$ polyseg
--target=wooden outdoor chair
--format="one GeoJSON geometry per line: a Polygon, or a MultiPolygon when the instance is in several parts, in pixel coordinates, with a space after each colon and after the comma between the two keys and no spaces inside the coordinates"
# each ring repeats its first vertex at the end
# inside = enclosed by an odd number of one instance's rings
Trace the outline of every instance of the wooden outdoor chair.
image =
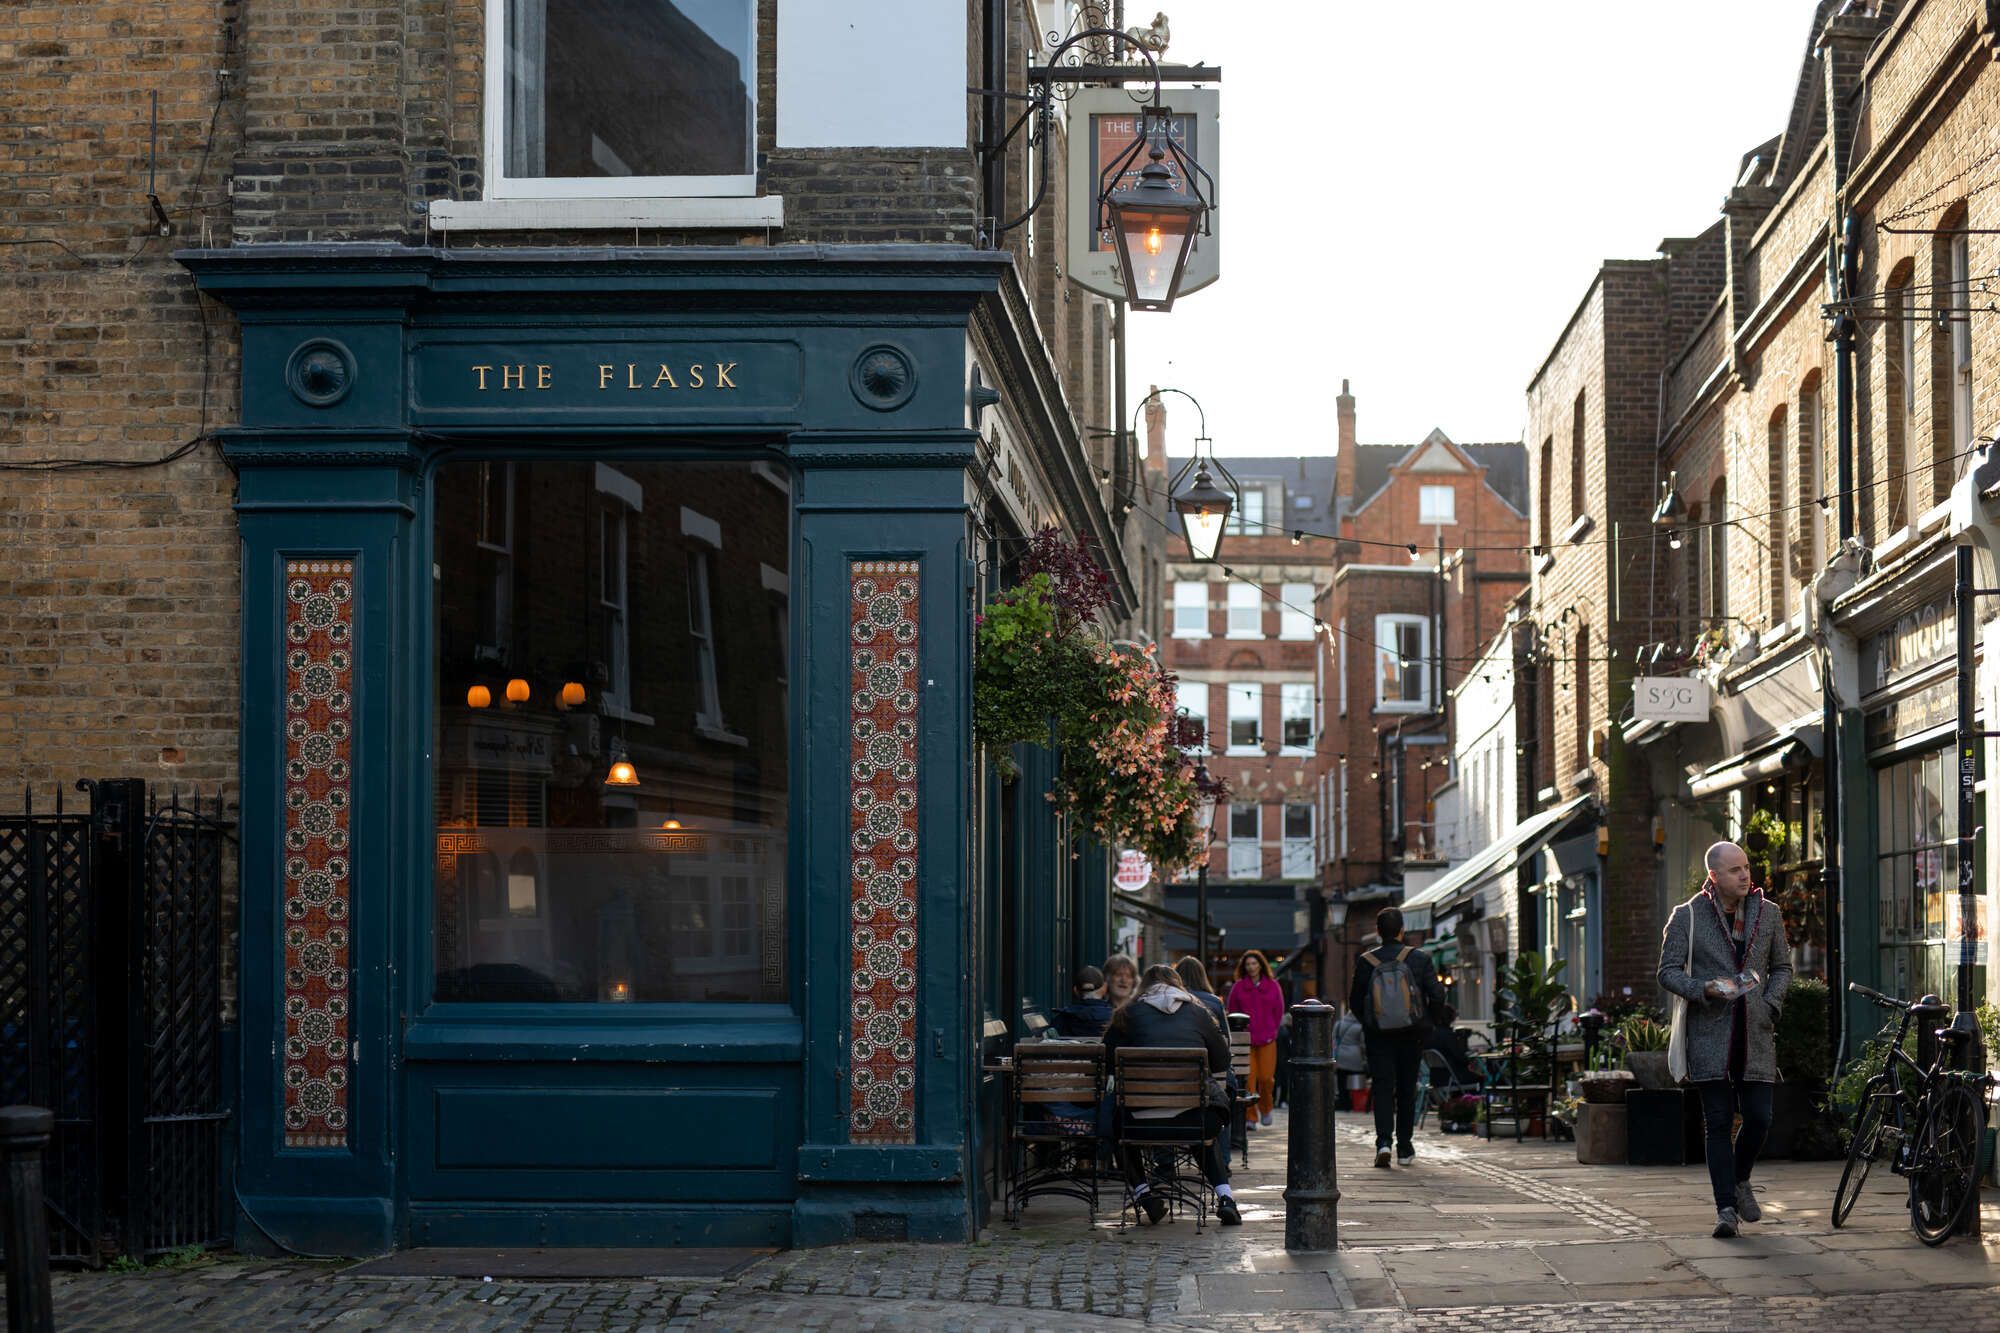
{"type": "Polygon", "coordinates": [[[1049,1041],[1017,1043],[1013,1055],[1013,1093],[1005,1215],[1015,1224],[1027,1201],[1039,1195],[1076,1198],[1087,1205],[1093,1225],[1099,1204],[1100,1146],[1095,1118],[1105,1090],[1105,1050],[1101,1043],[1049,1041]]]}
{"type": "Polygon", "coordinates": [[[1243,1167],[1249,1167],[1249,1142],[1251,1135],[1246,1124],[1249,1112],[1260,1110],[1261,1097],[1250,1086],[1251,1041],[1248,1029],[1249,1015],[1231,1012],[1227,1015],[1231,1053],[1231,1069],[1235,1082],[1231,1090],[1231,1131],[1240,1150],[1243,1167]]]}
{"type": "MultiPolygon", "coordinates": [[[[1152,1169],[1147,1170],[1151,1190],[1175,1209],[1192,1206],[1196,1213],[1198,1235],[1204,1226],[1213,1191],[1200,1170],[1201,1155],[1214,1143],[1218,1130],[1210,1125],[1227,1112],[1208,1103],[1208,1052],[1203,1048],[1123,1048],[1117,1051],[1113,1090],[1119,1146],[1142,1149],[1149,1154],[1152,1169]],[[1193,1121],[1176,1123],[1171,1117],[1214,1108],[1215,1116],[1199,1115],[1193,1121]],[[1167,1113],[1141,1117],[1139,1111],[1167,1113]]],[[[1137,1203],[1127,1191],[1120,1213],[1121,1230],[1128,1210],[1136,1213],[1137,1203]]]]}

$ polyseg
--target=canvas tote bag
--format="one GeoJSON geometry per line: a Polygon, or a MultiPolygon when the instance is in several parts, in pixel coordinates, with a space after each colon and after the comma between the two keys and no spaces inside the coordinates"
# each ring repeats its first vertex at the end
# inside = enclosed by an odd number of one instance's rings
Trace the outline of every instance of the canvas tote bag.
{"type": "MultiPolygon", "coordinates": [[[[1686,999],[1677,993],[1671,993],[1669,1001],[1669,1022],[1671,1026],[1668,1054],[1668,1070],[1677,1084],[1688,1078],[1688,1057],[1686,1023],[1688,1006],[1686,999]]],[[[1687,947],[1683,967],[1691,970],[1694,912],[1691,904],[1688,913],[1687,947]]]]}

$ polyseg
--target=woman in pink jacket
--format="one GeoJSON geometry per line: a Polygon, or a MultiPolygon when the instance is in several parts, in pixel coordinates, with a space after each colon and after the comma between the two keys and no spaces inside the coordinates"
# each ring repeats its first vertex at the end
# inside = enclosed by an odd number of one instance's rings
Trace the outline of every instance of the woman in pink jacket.
{"type": "Polygon", "coordinates": [[[1275,1089],[1276,1039],[1285,1009],[1282,987],[1270,974],[1268,963],[1260,952],[1250,949],[1238,961],[1234,980],[1225,1002],[1228,1011],[1249,1016],[1250,1059],[1245,1091],[1256,1091],[1260,1101],[1246,1112],[1246,1129],[1257,1125],[1260,1111],[1263,1126],[1271,1125],[1275,1089]]]}

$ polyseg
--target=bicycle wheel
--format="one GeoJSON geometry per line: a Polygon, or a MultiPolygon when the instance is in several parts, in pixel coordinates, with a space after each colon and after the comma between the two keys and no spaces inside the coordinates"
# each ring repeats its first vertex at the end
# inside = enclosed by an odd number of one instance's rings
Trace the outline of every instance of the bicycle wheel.
{"type": "Polygon", "coordinates": [[[1984,1119],[1983,1108],[1963,1083],[1951,1082],[1942,1087],[1933,1098],[1931,1109],[1918,1134],[1912,1174],[1910,1200],[1912,1229],[1927,1246],[1938,1246],[1957,1230],[1969,1207],[1975,1207],[1979,1192],[1977,1173],[1984,1119]]]}
{"type": "Polygon", "coordinates": [[[1836,1228],[1843,1226],[1858,1199],[1880,1146],[1881,1133],[1889,1100],[1889,1080],[1879,1073],[1868,1081],[1854,1117],[1847,1160],[1837,1187],[1832,1214],[1832,1225],[1836,1228]]]}

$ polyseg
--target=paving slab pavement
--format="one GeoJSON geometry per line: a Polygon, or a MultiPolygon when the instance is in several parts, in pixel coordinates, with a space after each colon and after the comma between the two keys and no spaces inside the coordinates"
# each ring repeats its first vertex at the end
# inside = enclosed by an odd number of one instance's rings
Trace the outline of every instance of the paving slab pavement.
{"type": "MultiPolygon", "coordinates": [[[[1275,1134],[1259,1135],[1253,1168],[1236,1176],[1244,1227],[1125,1226],[1108,1210],[1093,1227],[1081,1204],[1038,1199],[1015,1228],[998,1219],[974,1245],[879,1245],[774,1253],[732,1275],[584,1281],[363,1276],[337,1264],[236,1259],[187,1270],[57,1276],[59,1328],[193,1332],[208,1329],[629,1329],[663,1328],[984,1329],[1255,1328],[1260,1333],[1349,1328],[1397,1333],[1423,1328],[1688,1330],[1757,1327],[1774,1330],[2000,1328],[2000,1245],[1965,1238],[1931,1251],[1910,1235],[1897,1179],[1874,1180],[1846,1229],[1833,1231],[1827,1213],[1839,1163],[1767,1163],[1757,1172],[1767,1217],[1733,1242],[1711,1239],[1704,1168],[1579,1167],[1570,1144],[1496,1142],[1424,1132],[1415,1167],[1381,1172],[1368,1165],[1373,1130],[1361,1117],[1340,1117],[1342,1249],[1321,1255],[1283,1250],[1283,1111],[1275,1134]],[[1911,1322],[1912,1293],[1921,1293],[1921,1320],[1911,1322]]],[[[1987,1232],[2000,1238],[2000,1191],[1985,1209],[1987,1232]]]]}

